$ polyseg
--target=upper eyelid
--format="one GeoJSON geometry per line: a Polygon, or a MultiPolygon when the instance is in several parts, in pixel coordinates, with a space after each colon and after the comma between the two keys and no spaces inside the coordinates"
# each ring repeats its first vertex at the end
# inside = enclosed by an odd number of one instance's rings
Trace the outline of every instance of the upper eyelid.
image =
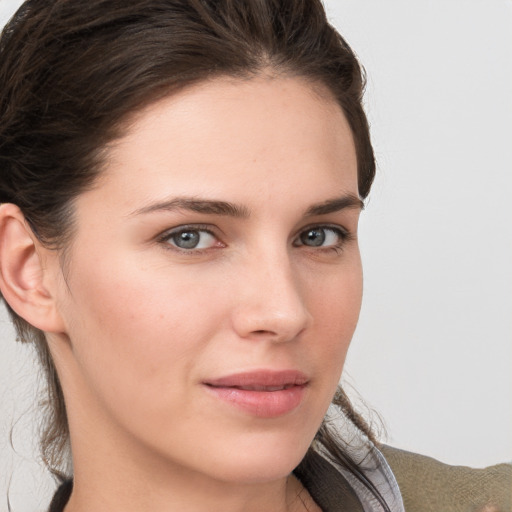
{"type": "Polygon", "coordinates": [[[215,233],[216,227],[209,224],[184,224],[172,228],[168,228],[160,233],[156,238],[161,239],[167,238],[177,233],[189,230],[192,231],[203,231],[217,237],[218,235],[215,233]]]}
{"type": "Polygon", "coordinates": [[[334,231],[338,231],[347,236],[351,234],[351,230],[343,226],[338,224],[328,223],[313,223],[301,228],[297,232],[295,236],[296,237],[302,233],[309,230],[317,228],[330,229],[334,231]]]}
{"type": "MultiPolygon", "coordinates": [[[[177,226],[163,230],[160,235],[162,235],[184,231],[188,229],[192,230],[209,232],[213,234],[217,229],[219,232],[223,232],[218,226],[210,224],[198,223],[190,223],[188,224],[181,224],[177,226]]],[[[321,228],[337,230],[348,233],[350,232],[350,230],[339,224],[324,222],[318,222],[309,224],[298,229],[294,237],[301,233],[310,229],[317,228],[321,228]]]]}

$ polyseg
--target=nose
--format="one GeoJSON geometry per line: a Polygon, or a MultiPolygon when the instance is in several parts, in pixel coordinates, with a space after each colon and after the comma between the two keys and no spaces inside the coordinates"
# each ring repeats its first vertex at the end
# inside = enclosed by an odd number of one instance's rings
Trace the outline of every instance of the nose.
{"type": "Polygon", "coordinates": [[[297,338],[301,332],[305,330],[311,319],[305,301],[305,292],[302,288],[299,272],[295,270],[288,255],[260,256],[254,258],[253,262],[245,267],[242,280],[239,278],[232,317],[233,327],[240,338],[259,340],[264,339],[275,342],[286,342],[297,338]]]}

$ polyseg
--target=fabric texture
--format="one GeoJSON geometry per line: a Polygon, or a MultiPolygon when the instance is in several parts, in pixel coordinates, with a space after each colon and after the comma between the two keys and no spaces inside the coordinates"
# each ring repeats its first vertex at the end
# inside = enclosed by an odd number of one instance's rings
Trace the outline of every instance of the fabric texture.
{"type": "MultiPolygon", "coordinates": [[[[329,466],[325,466],[322,471],[314,471],[311,478],[325,482],[329,477],[332,481],[330,494],[335,492],[335,485],[339,486],[341,481],[345,481],[356,495],[361,507],[361,512],[385,512],[389,510],[393,512],[404,512],[404,507],[398,484],[387,462],[382,454],[373,444],[367,440],[344,446],[343,451],[350,455],[351,459],[356,462],[368,483],[372,485],[378,495],[370,490],[368,486],[364,484],[350,471],[341,465],[328,453],[319,448],[319,456],[329,463],[329,466]]],[[[325,512],[345,510],[352,511],[351,507],[344,500],[338,500],[334,508],[324,508],[319,500],[313,497],[325,512]]],[[[309,492],[312,493],[310,487],[306,486],[309,492]]]]}
{"type": "Polygon", "coordinates": [[[463,466],[451,466],[440,462],[432,458],[382,445],[381,450],[392,470],[400,488],[406,512],[512,512],[512,464],[500,464],[482,469],[476,469],[463,466]]]}

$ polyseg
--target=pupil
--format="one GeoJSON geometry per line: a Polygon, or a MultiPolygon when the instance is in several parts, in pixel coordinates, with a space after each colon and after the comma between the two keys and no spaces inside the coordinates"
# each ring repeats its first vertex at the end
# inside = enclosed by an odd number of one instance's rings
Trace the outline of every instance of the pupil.
{"type": "Polygon", "coordinates": [[[190,231],[185,232],[181,232],[175,236],[174,241],[178,247],[183,248],[189,249],[194,248],[198,245],[200,237],[198,232],[190,231]]]}
{"type": "Polygon", "coordinates": [[[324,243],[325,239],[325,234],[324,230],[318,229],[313,229],[308,231],[302,235],[302,241],[305,245],[314,246],[320,246],[324,243]]]}

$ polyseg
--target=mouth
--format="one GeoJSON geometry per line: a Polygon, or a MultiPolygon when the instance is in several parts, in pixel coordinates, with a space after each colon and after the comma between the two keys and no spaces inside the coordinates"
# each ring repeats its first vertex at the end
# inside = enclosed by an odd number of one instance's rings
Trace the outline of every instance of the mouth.
{"type": "Polygon", "coordinates": [[[292,412],[302,403],[309,381],[308,377],[301,372],[293,370],[275,371],[259,370],[257,371],[235,374],[203,382],[205,388],[209,395],[244,413],[261,418],[275,418],[292,412]]]}
{"type": "Polygon", "coordinates": [[[265,391],[280,390],[286,387],[298,386],[305,385],[309,379],[304,373],[296,370],[258,370],[254,371],[239,373],[205,381],[205,384],[214,387],[223,387],[238,388],[259,391],[265,391]]]}
{"type": "Polygon", "coordinates": [[[248,391],[272,392],[286,390],[284,389],[289,389],[296,384],[287,384],[280,386],[265,386],[261,385],[243,386],[217,386],[210,384],[205,384],[213,387],[224,388],[238,389],[248,391]]]}

